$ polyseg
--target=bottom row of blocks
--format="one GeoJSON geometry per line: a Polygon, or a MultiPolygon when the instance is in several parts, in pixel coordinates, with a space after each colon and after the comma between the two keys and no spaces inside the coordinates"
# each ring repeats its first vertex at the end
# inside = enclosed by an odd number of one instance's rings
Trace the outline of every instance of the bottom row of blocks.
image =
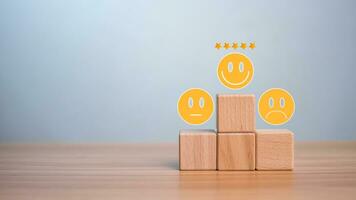
{"type": "Polygon", "coordinates": [[[256,133],[217,133],[213,130],[181,130],[179,138],[179,150],[180,170],[256,170],[292,170],[294,163],[294,144],[293,133],[288,130],[257,130],[256,133]]]}

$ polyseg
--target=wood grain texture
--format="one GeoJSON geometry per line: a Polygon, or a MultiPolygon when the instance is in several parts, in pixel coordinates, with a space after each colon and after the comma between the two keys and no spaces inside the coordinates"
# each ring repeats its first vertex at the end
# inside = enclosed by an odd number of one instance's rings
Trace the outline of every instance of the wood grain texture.
{"type": "Polygon", "coordinates": [[[230,133],[243,132],[251,132],[255,131],[255,95],[225,94],[217,94],[217,132],[219,133],[226,132],[224,133],[232,132],[230,133]]]}
{"type": "Polygon", "coordinates": [[[255,170],[255,133],[219,133],[218,136],[218,167],[217,165],[218,170],[255,170]]]}
{"type": "Polygon", "coordinates": [[[256,130],[256,170],[292,170],[294,165],[294,135],[291,131],[287,130],[264,130],[256,130]]]}
{"type": "Polygon", "coordinates": [[[351,142],[311,142],[295,143],[295,166],[294,171],[179,171],[178,162],[178,142],[174,144],[64,144],[0,145],[0,200],[27,200],[31,199],[42,200],[95,200],[140,199],[151,200],[202,199],[206,200],[225,199],[229,200],[260,199],[282,200],[291,199],[335,199],[340,200],[355,199],[356,193],[356,141],[351,142]]]}
{"type": "Polygon", "coordinates": [[[181,130],[179,137],[179,150],[180,170],[216,170],[216,152],[217,146],[216,148],[217,138],[215,130],[181,130]]]}

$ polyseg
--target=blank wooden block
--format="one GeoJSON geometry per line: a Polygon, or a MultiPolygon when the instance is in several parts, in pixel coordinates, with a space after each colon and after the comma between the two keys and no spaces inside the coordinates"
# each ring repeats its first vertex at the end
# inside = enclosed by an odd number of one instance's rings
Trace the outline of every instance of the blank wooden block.
{"type": "Polygon", "coordinates": [[[255,132],[255,95],[224,94],[218,94],[217,97],[217,125],[218,133],[225,132],[230,132],[234,133],[239,132],[255,132]]]}
{"type": "Polygon", "coordinates": [[[218,133],[218,170],[255,170],[255,133],[218,133]]]}
{"type": "Polygon", "coordinates": [[[180,170],[216,170],[216,152],[217,138],[215,130],[181,130],[179,138],[179,150],[180,170]]]}
{"type": "Polygon", "coordinates": [[[294,135],[291,131],[287,130],[256,130],[256,170],[292,170],[294,165],[294,135]]]}

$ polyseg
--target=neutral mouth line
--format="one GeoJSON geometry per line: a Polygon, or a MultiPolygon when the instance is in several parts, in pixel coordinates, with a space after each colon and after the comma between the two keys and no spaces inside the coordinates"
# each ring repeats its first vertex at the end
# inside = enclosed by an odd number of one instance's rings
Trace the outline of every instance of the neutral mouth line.
{"type": "Polygon", "coordinates": [[[202,116],[202,114],[198,114],[192,113],[194,114],[190,114],[190,116],[202,116]]]}
{"type": "Polygon", "coordinates": [[[233,83],[227,80],[226,79],[224,75],[224,73],[222,70],[221,75],[222,73],[222,77],[224,80],[225,81],[230,84],[236,86],[238,86],[246,82],[249,77],[250,73],[250,71],[248,71],[246,76],[245,79],[237,83],[233,83]]]}
{"type": "Polygon", "coordinates": [[[278,110],[273,110],[269,112],[265,115],[265,118],[267,118],[273,113],[280,113],[287,119],[288,118],[286,114],[282,111],[278,110]]]}

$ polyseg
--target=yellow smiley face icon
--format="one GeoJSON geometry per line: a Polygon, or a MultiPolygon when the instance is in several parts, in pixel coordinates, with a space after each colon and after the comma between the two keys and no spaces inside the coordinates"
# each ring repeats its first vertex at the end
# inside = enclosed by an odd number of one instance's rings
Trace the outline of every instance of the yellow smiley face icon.
{"type": "Polygon", "coordinates": [[[199,88],[191,88],[183,93],[179,98],[177,106],[178,112],[180,116],[186,123],[194,125],[198,125],[203,123],[209,120],[212,114],[214,106],[213,104],[213,100],[210,94],[204,90],[199,88]]]}
{"type": "Polygon", "coordinates": [[[264,92],[261,96],[259,100],[258,107],[259,114],[262,119],[267,123],[273,125],[281,125],[289,121],[292,117],[294,113],[295,107],[295,103],[293,98],[289,92],[283,89],[279,88],[273,88],[264,92]]]}
{"type": "Polygon", "coordinates": [[[252,79],[253,79],[254,71],[253,64],[249,58],[245,55],[241,53],[233,52],[235,53],[228,54],[222,58],[218,66],[217,73],[219,79],[222,84],[227,87],[234,90],[243,88],[244,87],[249,84],[252,79]]]}

